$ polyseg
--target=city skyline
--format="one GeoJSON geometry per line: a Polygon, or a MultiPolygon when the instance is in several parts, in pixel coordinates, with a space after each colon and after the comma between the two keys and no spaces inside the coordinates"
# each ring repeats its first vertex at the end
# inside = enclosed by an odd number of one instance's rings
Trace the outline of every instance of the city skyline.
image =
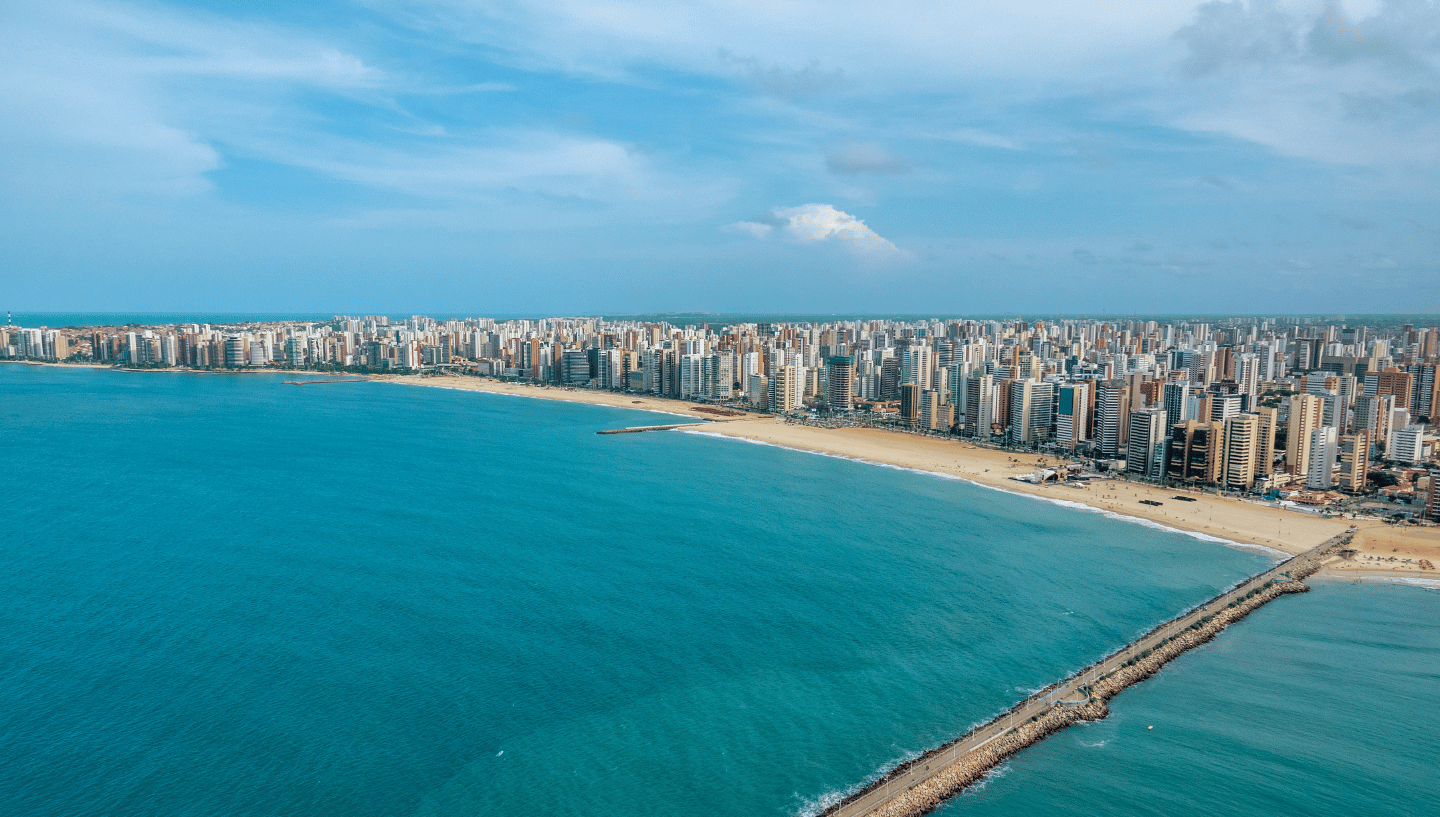
{"type": "Polygon", "coordinates": [[[0,15],[17,46],[4,51],[7,172],[0,176],[8,306],[18,309],[318,311],[331,308],[433,312],[455,303],[496,313],[709,310],[994,314],[1023,301],[1035,313],[1165,312],[1176,302],[1202,312],[1437,311],[1435,96],[1437,7],[1432,2],[1155,2],[981,5],[916,3],[891,16],[854,4],[757,6],[717,1],[662,10],[636,4],[319,3],[302,6],[72,1],[10,3],[0,15]]]}
{"type": "MultiPolygon", "coordinates": [[[[388,376],[430,375],[476,383],[478,379],[708,403],[721,413],[779,415],[788,422],[852,424],[966,439],[975,443],[1087,458],[1098,473],[1117,470],[1143,481],[1257,494],[1319,508],[1368,493],[1371,459],[1400,468],[1395,479],[1413,484],[1420,471],[1407,470],[1440,457],[1432,432],[1440,390],[1440,326],[1338,324],[1298,317],[1158,321],[1137,319],[995,320],[955,319],[720,322],[686,326],[635,318],[449,319],[335,315],[327,320],[34,328],[6,325],[0,332],[0,358],[108,365],[129,369],[178,368],[213,371],[281,369],[388,376]]],[[[1085,478],[1067,466],[1051,473],[1058,479],[1085,478]]]]}

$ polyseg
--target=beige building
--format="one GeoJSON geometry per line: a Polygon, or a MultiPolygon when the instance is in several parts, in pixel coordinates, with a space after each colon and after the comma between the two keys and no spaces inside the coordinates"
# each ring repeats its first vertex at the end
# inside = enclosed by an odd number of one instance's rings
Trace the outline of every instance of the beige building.
{"type": "Polygon", "coordinates": [[[1254,485],[1256,477],[1256,466],[1260,434],[1260,422],[1257,414],[1239,414],[1225,422],[1223,483],[1226,488],[1249,491],[1254,485]]]}
{"type": "Polygon", "coordinates": [[[1368,458],[1370,442],[1368,431],[1358,430],[1354,434],[1342,436],[1340,444],[1340,454],[1341,468],[1338,475],[1338,485],[1344,491],[1355,493],[1363,492],[1367,485],[1368,458]]]}
{"type": "Polygon", "coordinates": [[[1252,412],[1257,416],[1259,425],[1257,441],[1255,473],[1257,479],[1270,476],[1274,470],[1275,439],[1278,426],[1278,409],[1261,407],[1252,412]]]}
{"type": "Polygon", "coordinates": [[[1318,396],[1307,394],[1292,396],[1289,401],[1289,417],[1287,433],[1286,471],[1291,474],[1307,475],[1309,470],[1310,444],[1313,432],[1322,425],[1325,401],[1318,396]]]}

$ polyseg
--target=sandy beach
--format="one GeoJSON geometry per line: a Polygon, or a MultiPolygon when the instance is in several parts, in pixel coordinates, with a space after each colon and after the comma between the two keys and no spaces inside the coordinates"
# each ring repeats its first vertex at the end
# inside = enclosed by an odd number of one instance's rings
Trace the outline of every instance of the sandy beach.
{"type": "MultiPolygon", "coordinates": [[[[472,377],[402,377],[377,378],[388,382],[464,389],[663,412],[712,420],[684,430],[743,439],[788,448],[956,476],[1005,491],[1070,502],[1240,544],[1255,545],[1292,554],[1303,552],[1357,523],[1340,518],[1330,519],[1242,500],[1118,480],[1034,485],[1010,478],[1033,473],[1056,459],[981,448],[963,440],[861,428],[831,429],[789,424],[771,416],[751,414],[721,418],[690,402],[621,393],[522,385],[472,377]],[[1158,506],[1142,504],[1142,500],[1162,503],[1158,506]],[[1191,502],[1174,499],[1177,495],[1189,497],[1191,502]]],[[[1381,522],[1358,522],[1360,529],[1353,543],[1356,556],[1326,564],[1327,571],[1346,578],[1409,576],[1440,579],[1440,570],[1423,568],[1420,559],[1440,565],[1440,528],[1396,528],[1381,522]]]]}
{"type": "MultiPolygon", "coordinates": [[[[635,395],[613,392],[574,389],[555,386],[540,386],[475,377],[449,376],[424,376],[408,375],[398,376],[378,375],[369,379],[390,383],[459,389],[641,410],[712,420],[723,419],[729,420],[755,418],[762,415],[748,415],[689,402],[643,395],[635,395]]],[[[656,418],[656,425],[674,421],[656,418]]]]}

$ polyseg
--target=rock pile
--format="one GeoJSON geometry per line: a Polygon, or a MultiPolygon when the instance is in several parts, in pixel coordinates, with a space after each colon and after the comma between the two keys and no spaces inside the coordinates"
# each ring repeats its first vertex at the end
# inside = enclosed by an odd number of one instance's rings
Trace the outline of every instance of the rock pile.
{"type": "MultiPolygon", "coordinates": [[[[909,790],[899,793],[870,814],[876,817],[915,817],[931,812],[944,802],[982,779],[984,775],[1021,750],[1077,722],[1100,720],[1108,715],[1108,700],[1123,690],[1152,676],[1171,660],[1184,652],[1209,641],[1222,630],[1272,600],[1286,594],[1309,591],[1310,587],[1296,580],[1270,582],[1128,661],[1118,669],[1100,677],[1088,690],[1089,701],[1074,705],[1059,704],[1003,735],[963,755],[909,790]]],[[[849,804],[899,778],[917,765],[930,763],[947,753],[957,743],[976,731],[897,767],[881,779],[823,812],[819,817],[830,817],[849,804]]],[[[1314,573],[1297,569],[1293,575],[1314,573]]]]}

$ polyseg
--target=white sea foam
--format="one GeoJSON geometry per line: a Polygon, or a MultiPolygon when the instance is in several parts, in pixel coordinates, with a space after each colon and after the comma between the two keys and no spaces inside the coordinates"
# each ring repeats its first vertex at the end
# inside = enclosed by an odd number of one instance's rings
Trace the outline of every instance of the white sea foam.
{"type": "Polygon", "coordinates": [[[916,751],[908,753],[883,765],[859,782],[844,789],[826,792],[813,799],[803,799],[795,817],[815,817],[827,809],[864,789],[876,781],[881,779],[898,766],[920,757],[924,753],[916,751]]]}
{"type": "Polygon", "coordinates": [[[1008,774],[1011,768],[1008,763],[1004,763],[987,771],[981,778],[981,779],[961,792],[960,797],[972,796],[985,788],[990,780],[1000,778],[1008,774]]]}
{"type": "Polygon", "coordinates": [[[1207,542],[1219,544],[1232,548],[1265,553],[1280,562],[1291,557],[1289,553],[1276,549],[1254,544],[1237,542],[1212,535],[1171,526],[1148,519],[1119,513],[1072,500],[1014,491],[952,474],[898,465],[835,453],[795,447],[703,430],[683,429],[682,433],[716,437],[823,456],[965,483],[981,488],[992,490],[1014,496],[1019,496],[1087,512],[1096,513],[1109,518],[1140,525],[1157,530],[1185,535],[1207,542]]]}

